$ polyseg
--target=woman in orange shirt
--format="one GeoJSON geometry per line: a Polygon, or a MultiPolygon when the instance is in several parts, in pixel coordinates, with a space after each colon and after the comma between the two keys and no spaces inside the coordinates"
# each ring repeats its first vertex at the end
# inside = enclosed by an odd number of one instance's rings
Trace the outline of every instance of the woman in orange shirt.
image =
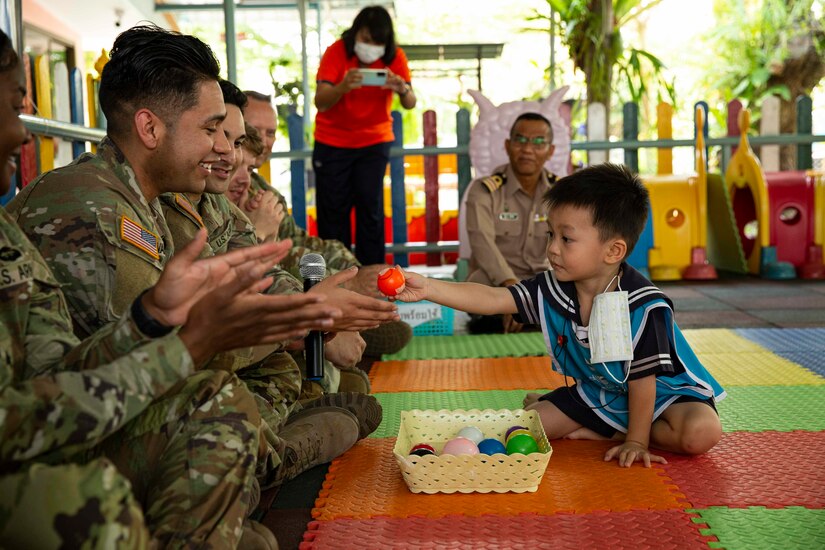
{"type": "Polygon", "coordinates": [[[384,227],[383,180],[389,158],[390,145],[394,139],[390,111],[394,94],[398,94],[402,107],[412,109],[416,103],[406,56],[401,48],[396,45],[393,24],[389,14],[383,7],[373,6],[361,10],[348,30],[324,52],[317,75],[315,144],[312,159],[316,177],[316,195],[318,230],[320,238],[339,240],[348,246],[352,244],[350,214],[353,205],[356,212],[356,257],[364,265],[384,263],[384,227]],[[387,75],[384,84],[370,84],[361,69],[380,70],[387,75]]]}

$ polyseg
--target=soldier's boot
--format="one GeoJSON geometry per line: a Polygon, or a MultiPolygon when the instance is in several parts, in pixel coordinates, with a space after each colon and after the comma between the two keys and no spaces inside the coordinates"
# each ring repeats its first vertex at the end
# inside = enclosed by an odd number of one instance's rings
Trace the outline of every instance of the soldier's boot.
{"type": "Polygon", "coordinates": [[[374,431],[381,424],[383,413],[381,404],[374,396],[366,394],[353,392],[340,392],[325,395],[315,400],[302,404],[304,410],[311,410],[318,407],[327,407],[331,406],[346,409],[357,418],[359,426],[359,439],[366,437],[374,431]]]}
{"type": "Polygon", "coordinates": [[[297,476],[307,470],[318,465],[328,463],[351,448],[358,441],[359,421],[348,409],[328,406],[325,407],[314,407],[291,414],[285,426],[278,434],[284,445],[278,452],[282,461],[268,481],[267,487],[278,485],[297,476]]]}
{"type": "Polygon", "coordinates": [[[366,343],[366,347],[364,353],[365,356],[377,356],[396,353],[402,349],[409,343],[413,336],[412,327],[408,324],[402,321],[392,321],[394,322],[385,323],[376,328],[359,332],[366,343]]]}
{"type": "Polygon", "coordinates": [[[371,386],[369,378],[365,371],[357,367],[338,367],[340,374],[340,380],[338,388],[338,392],[352,392],[366,394],[371,393],[371,386]]]}
{"type": "Polygon", "coordinates": [[[244,550],[278,550],[279,546],[276,538],[268,528],[258,522],[247,519],[244,523],[240,541],[237,548],[244,550]]]}

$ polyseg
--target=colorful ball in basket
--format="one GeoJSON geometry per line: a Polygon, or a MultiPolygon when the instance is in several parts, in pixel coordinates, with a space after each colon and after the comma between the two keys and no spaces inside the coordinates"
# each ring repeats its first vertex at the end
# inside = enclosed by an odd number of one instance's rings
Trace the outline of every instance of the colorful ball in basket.
{"type": "Polygon", "coordinates": [[[476,444],[472,441],[463,437],[457,437],[447,442],[442,450],[442,455],[475,455],[479,454],[479,450],[476,444]]]}
{"type": "Polygon", "coordinates": [[[513,435],[506,444],[506,450],[508,455],[517,454],[517,453],[527,455],[538,451],[538,445],[536,441],[532,436],[525,434],[519,434],[517,435],[513,435]]]}
{"type": "Polygon", "coordinates": [[[505,432],[505,440],[507,439],[512,432],[518,429],[527,430],[526,426],[515,425],[511,427],[505,432]]]}
{"type": "Polygon", "coordinates": [[[402,272],[398,268],[392,267],[383,270],[378,274],[377,284],[378,288],[384,295],[392,297],[402,293],[405,287],[405,278],[402,272]]]}
{"type": "Polygon", "coordinates": [[[425,443],[421,443],[416,445],[412,447],[409,453],[411,455],[421,456],[434,455],[436,454],[435,449],[430,445],[425,443]]]}
{"type": "Polygon", "coordinates": [[[481,441],[478,445],[479,452],[486,455],[502,454],[506,454],[506,449],[504,445],[499,441],[495,439],[489,438],[481,441]]]}
{"type": "Polygon", "coordinates": [[[517,429],[512,431],[506,436],[505,440],[505,444],[513,437],[520,434],[533,435],[526,429],[517,429]]]}
{"type": "Polygon", "coordinates": [[[463,428],[458,432],[457,436],[464,437],[471,440],[478,445],[484,438],[483,432],[478,428],[474,426],[468,426],[463,428]]]}

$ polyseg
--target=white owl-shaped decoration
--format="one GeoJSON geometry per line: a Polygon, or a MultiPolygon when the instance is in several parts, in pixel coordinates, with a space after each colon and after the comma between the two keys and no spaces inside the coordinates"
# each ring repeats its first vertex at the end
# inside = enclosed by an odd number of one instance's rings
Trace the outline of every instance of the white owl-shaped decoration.
{"type": "Polygon", "coordinates": [[[553,141],[555,148],[553,155],[546,164],[547,170],[560,177],[567,175],[569,158],[571,149],[570,143],[569,130],[559,112],[559,107],[569,86],[563,86],[553,91],[549,97],[541,101],[516,101],[504,103],[496,107],[491,101],[480,92],[472,90],[467,91],[474,99],[480,110],[479,120],[471,131],[469,150],[472,165],[475,169],[476,178],[491,174],[494,168],[509,161],[504,145],[514,121],[521,114],[527,112],[536,112],[543,115],[550,121],[554,136],[553,141]]]}

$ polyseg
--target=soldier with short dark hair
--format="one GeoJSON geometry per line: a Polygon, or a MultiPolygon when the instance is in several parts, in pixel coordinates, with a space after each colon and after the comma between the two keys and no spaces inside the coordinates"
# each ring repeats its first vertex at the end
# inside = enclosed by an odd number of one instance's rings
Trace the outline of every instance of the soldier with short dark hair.
{"type": "MultiPolygon", "coordinates": [[[[199,369],[214,354],[229,349],[302,337],[309,330],[325,329],[340,310],[322,305],[314,296],[263,296],[258,293],[272,281],[260,278],[290,244],[278,243],[194,262],[207,237],[203,232],[171,261],[172,244],[156,197],[170,187],[179,191],[202,189],[216,154],[228,146],[220,125],[226,114],[217,81],[217,64],[207,46],[196,39],[152,27],[135,27],[118,36],[101,81],[101,98],[111,130],[94,155],[84,155],[69,166],[42,175],[15,198],[8,210],[40,250],[39,254],[16,228],[11,217],[2,216],[8,271],[17,273],[3,289],[3,322],[11,354],[0,363],[2,388],[3,471],[18,471],[33,461],[109,459],[102,472],[71,468],[64,479],[69,509],[56,511],[62,518],[43,533],[47,545],[102,539],[107,544],[139,534],[118,523],[123,519],[136,526],[140,512],[151,537],[164,547],[235,547],[243,534],[243,545],[277,548],[271,533],[246,521],[259,446],[260,418],[248,390],[231,373],[199,369]],[[85,505],[104,507],[85,532],[82,521],[89,519],[85,505]],[[115,468],[130,481],[134,500],[122,491],[129,484],[112,478],[115,468]],[[75,352],[72,330],[92,342],[75,352]],[[121,500],[99,499],[83,492],[97,488],[121,500]],[[124,505],[133,515],[117,515],[116,505],[124,505]],[[60,372],[103,365],[89,372],[60,372]],[[104,532],[97,521],[117,530],[104,532]]],[[[28,523],[11,521],[43,502],[26,498],[21,502],[0,502],[0,529],[23,530],[28,523]]],[[[2,482],[36,491],[0,490],[3,497],[36,494],[43,468],[34,467],[2,482]]],[[[3,132],[13,136],[20,123],[3,122],[3,132]]],[[[0,75],[8,81],[15,65],[0,75]]]]}

